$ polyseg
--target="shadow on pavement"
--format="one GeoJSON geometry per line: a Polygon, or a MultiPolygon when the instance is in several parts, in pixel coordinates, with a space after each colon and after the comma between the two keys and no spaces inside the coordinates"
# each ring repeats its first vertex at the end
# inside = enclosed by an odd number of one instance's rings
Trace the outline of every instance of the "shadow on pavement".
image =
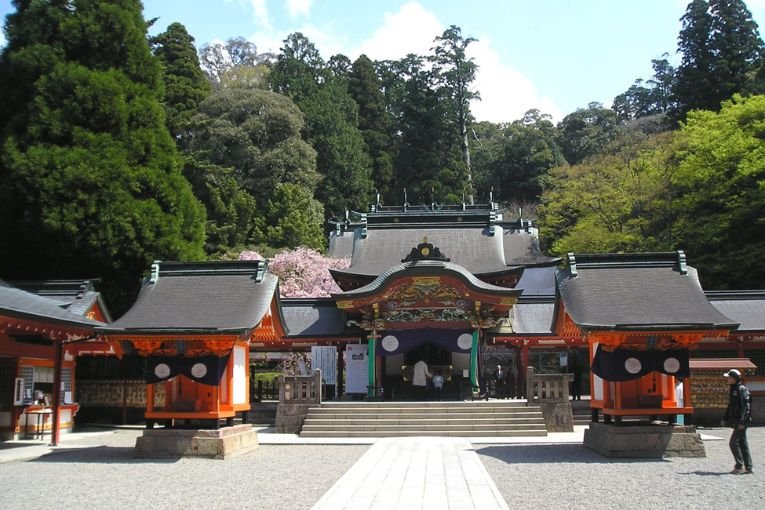
{"type": "Polygon", "coordinates": [[[729,475],[734,476],[728,472],[720,472],[702,471],[696,470],[698,471],[682,472],[677,474],[685,475],[708,476],[720,476],[729,475]]]}
{"type": "Polygon", "coordinates": [[[544,445],[536,444],[534,445],[502,445],[482,447],[476,447],[476,452],[482,456],[492,457],[510,464],[543,463],[574,463],[597,464],[634,463],[659,463],[670,462],[666,459],[654,458],[607,458],[579,444],[544,445]]]}
{"type": "Polygon", "coordinates": [[[177,462],[181,458],[151,459],[138,459],[133,457],[134,447],[120,447],[97,446],[88,448],[60,448],[52,452],[35,459],[28,462],[57,463],[92,463],[115,464],[168,464],[177,462]]]}

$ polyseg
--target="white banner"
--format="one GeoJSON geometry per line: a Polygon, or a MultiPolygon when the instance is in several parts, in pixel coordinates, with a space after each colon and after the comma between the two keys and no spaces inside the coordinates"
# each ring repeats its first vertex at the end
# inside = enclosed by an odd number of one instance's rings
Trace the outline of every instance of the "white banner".
{"type": "Polygon", "coordinates": [[[345,394],[356,393],[361,393],[366,394],[368,390],[368,346],[365,344],[350,344],[346,346],[345,359],[346,369],[345,394]]]}

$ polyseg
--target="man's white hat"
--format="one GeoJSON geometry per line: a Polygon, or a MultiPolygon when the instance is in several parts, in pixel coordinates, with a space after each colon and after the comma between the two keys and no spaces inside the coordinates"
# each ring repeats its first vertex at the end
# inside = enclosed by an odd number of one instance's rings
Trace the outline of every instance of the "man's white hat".
{"type": "Polygon", "coordinates": [[[741,372],[736,369],[732,369],[722,375],[725,377],[733,377],[739,379],[741,378],[741,372]]]}

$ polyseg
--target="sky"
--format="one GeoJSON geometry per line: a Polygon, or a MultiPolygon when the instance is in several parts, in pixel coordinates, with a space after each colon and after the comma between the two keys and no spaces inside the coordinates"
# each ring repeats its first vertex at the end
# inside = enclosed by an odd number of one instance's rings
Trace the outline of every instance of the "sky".
{"type": "MultiPolygon", "coordinates": [[[[680,21],[689,0],[292,0],[143,0],[145,19],[159,18],[151,32],[162,32],[172,21],[184,24],[199,46],[242,35],[254,42],[260,51],[278,51],[284,38],[292,32],[300,31],[314,43],[325,58],[340,52],[353,59],[363,53],[372,59],[396,59],[409,53],[428,54],[435,38],[451,25],[460,26],[463,34],[477,39],[468,52],[479,66],[474,88],[480,92],[481,100],[473,103],[470,108],[478,121],[507,122],[518,119],[529,109],[536,108],[558,120],[567,114],[594,101],[610,106],[612,99],[624,91],[638,78],[648,79],[652,74],[651,61],[666,52],[673,63],[679,63],[676,47],[680,21]]],[[[765,0],[748,0],[747,4],[759,25],[765,24],[765,0]]],[[[13,9],[9,0],[0,0],[0,15],[4,16],[13,9]]]]}

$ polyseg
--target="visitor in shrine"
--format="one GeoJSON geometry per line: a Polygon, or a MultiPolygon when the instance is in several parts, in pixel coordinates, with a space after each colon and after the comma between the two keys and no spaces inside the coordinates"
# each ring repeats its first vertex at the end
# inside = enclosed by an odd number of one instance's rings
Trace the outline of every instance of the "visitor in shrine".
{"type": "Polygon", "coordinates": [[[426,395],[427,379],[432,377],[427,364],[423,359],[414,364],[413,371],[412,383],[419,400],[421,399],[426,395]]]}
{"type": "Polygon", "coordinates": [[[494,391],[494,396],[497,398],[505,398],[505,386],[506,374],[501,365],[497,365],[497,366],[493,373],[494,391]]]}
{"type": "Polygon", "coordinates": [[[571,386],[571,396],[572,400],[581,400],[582,369],[578,355],[576,353],[572,353],[571,357],[570,366],[570,370],[573,376],[571,386]]]}
{"type": "Polygon", "coordinates": [[[721,424],[733,428],[729,444],[735,461],[735,465],[732,474],[752,474],[753,470],[752,460],[746,435],[746,431],[751,422],[751,395],[748,389],[741,381],[741,372],[734,368],[723,374],[730,386],[729,395],[729,402],[721,424]]]}
{"type": "Polygon", "coordinates": [[[444,382],[444,378],[439,371],[433,376],[432,381],[433,387],[435,394],[436,399],[440,401],[442,397],[442,393],[444,382]]]}

